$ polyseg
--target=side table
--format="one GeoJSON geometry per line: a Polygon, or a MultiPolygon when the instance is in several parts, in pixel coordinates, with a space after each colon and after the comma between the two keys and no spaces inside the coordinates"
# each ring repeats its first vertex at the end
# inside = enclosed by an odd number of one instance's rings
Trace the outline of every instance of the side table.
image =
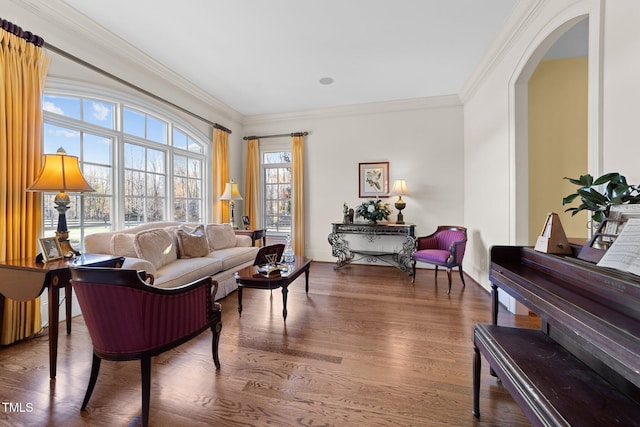
{"type": "Polygon", "coordinates": [[[67,334],[71,333],[72,288],[70,284],[70,271],[68,267],[70,262],[79,265],[105,267],[120,267],[124,261],[124,258],[107,255],[91,254],[84,254],[72,260],[56,260],[45,263],[32,258],[9,260],[0,263],[0,331],[4,312],[4,297],[20,301],[30,301],[41,295],[45,288],[48,288],[49,308],[48,312],[49,330],[49,344],[50,378],[55,380],[57,361],[58,326],[59,321],[58,302],[61,288],[65,289],[66,326],[67,334]]]}
{"type": "Polygon", "coordinates": [[[262,239],[262,246],[266,246],[266,229],[243,230],[237,229],[234,231],[236,235],[242,235],[249,236],[252,240],[252,245],[255,246],[255,242],[262,239]]]}

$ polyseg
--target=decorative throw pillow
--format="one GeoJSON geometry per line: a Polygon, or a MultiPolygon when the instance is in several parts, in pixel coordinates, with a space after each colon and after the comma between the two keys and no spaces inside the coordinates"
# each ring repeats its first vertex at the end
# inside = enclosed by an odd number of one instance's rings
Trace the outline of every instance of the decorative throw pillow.
{"type": "Polygon", "coordinates": [[[213,250],[217,250],[236,246],[236,236],[232,226],[229,224],[207,224],[205,229],[210,248],[213,250]]]}
{"type": "Polygon", "coordinates": [[[110,241],[110,251],[112,255],[117,256],[122,256],[126,257],[137,258],[137,254],[135,250],[134,244],[135,234],[125,233],[114,233],[110,241]]]}
{"type": "Polygon", "coordinates": [[[136,234],[134,240],[134,246],[138,257],[150,261],[156,269],[176,260],[177,258],[174,240],[167,230],[159,228],[155,229],[150,229],[141,231],[136,234]]]}
{"type": "Polygon", "coordinates": [[[181,228],[176,231],[179,248],[180,258],[193,258],[206,256],[210,252],[208,242],[205,234],[203,225],[198,225],[191,233],[181,228]]]}

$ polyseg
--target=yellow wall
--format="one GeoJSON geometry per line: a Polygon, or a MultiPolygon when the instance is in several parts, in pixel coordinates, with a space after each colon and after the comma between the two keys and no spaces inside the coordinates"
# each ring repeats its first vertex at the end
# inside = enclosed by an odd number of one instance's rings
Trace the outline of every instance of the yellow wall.
{"type": "Polygon", "coordinates": [[[555,212],[559,214],[565,232],[568,237],[588,237],[587,223],[588,217],[584,212],[572,217],[570,213],[563,213],[567,206],[562,206],[562,198],[576,190],[576,186],[563,179],[565,176],[576,178],[588,171],[587,142],[587,91],[588,65],[586,57],[544,60],[540,63],[529,82],[529,236],[530,244],[534,244],[541,231],[548,212],[555,212]]]}

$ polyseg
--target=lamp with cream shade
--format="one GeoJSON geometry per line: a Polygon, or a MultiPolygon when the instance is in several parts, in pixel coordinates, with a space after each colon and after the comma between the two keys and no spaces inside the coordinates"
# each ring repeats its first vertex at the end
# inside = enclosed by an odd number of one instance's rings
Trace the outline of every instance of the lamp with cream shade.
{"type": "Polygon", "coordinates": [[[406,203],[402,199],[402,195],[410,195],[405,179],[398,179],[394,181],[392,190],[390,195],[399,195],[398,199],[394,205],[396,209],[398,209],[397,221],[395,222],[398,224],[404,224],[403,215],[401,211],[406,207],[406,203]]]}
{"type": "Polygon", "coordinates": [[[61,247],[63,255],[70,252],[77,254],[78,252],[72,248],[68,239],[69,235],[66,218],[66,213],[72,200],[66,192],[93,192],[95,191],[86,180],[81,172],[78,157],[67,155],[63,148],[59,148],[55,154],[45,154],[42,168],[36,180],[27,189],[27,191],[46,192],[58,192],[54,199],[54,203],[59,214],[56,235],[61,247]]]}
{"type": "Polygon", "coordinates": [[[238,189],[238,184],[231,180],[230,182],[226,183],[224,192],[220,198],[220,200],[224,200],[229,201],[231,211],[231,215],[230,222],[233,228],[237,228],[234,217],[234,209],[236,200],[243,200],[238,189]]]}

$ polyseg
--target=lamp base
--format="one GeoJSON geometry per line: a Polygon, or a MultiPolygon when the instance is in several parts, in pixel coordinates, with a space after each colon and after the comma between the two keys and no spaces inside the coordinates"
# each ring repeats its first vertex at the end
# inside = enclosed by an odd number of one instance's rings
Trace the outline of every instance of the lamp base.
{"type": "Polygon", "coordinates": [[[66,257],[70,257],[74,255],[78,255],[81,253],[72,247],[68,238],[68,231],[56,231],[56,237],[60,245],[61,250],[61,254],[66,257]]]}
{"type": "Polygon", "coordinates": [[[406,207],[406,203],[399,198],[398,203],[397,201],[394,205],[398,211],[397,219],[396,224],[405,224],[403,217],[402,210],[406,207]]]}

